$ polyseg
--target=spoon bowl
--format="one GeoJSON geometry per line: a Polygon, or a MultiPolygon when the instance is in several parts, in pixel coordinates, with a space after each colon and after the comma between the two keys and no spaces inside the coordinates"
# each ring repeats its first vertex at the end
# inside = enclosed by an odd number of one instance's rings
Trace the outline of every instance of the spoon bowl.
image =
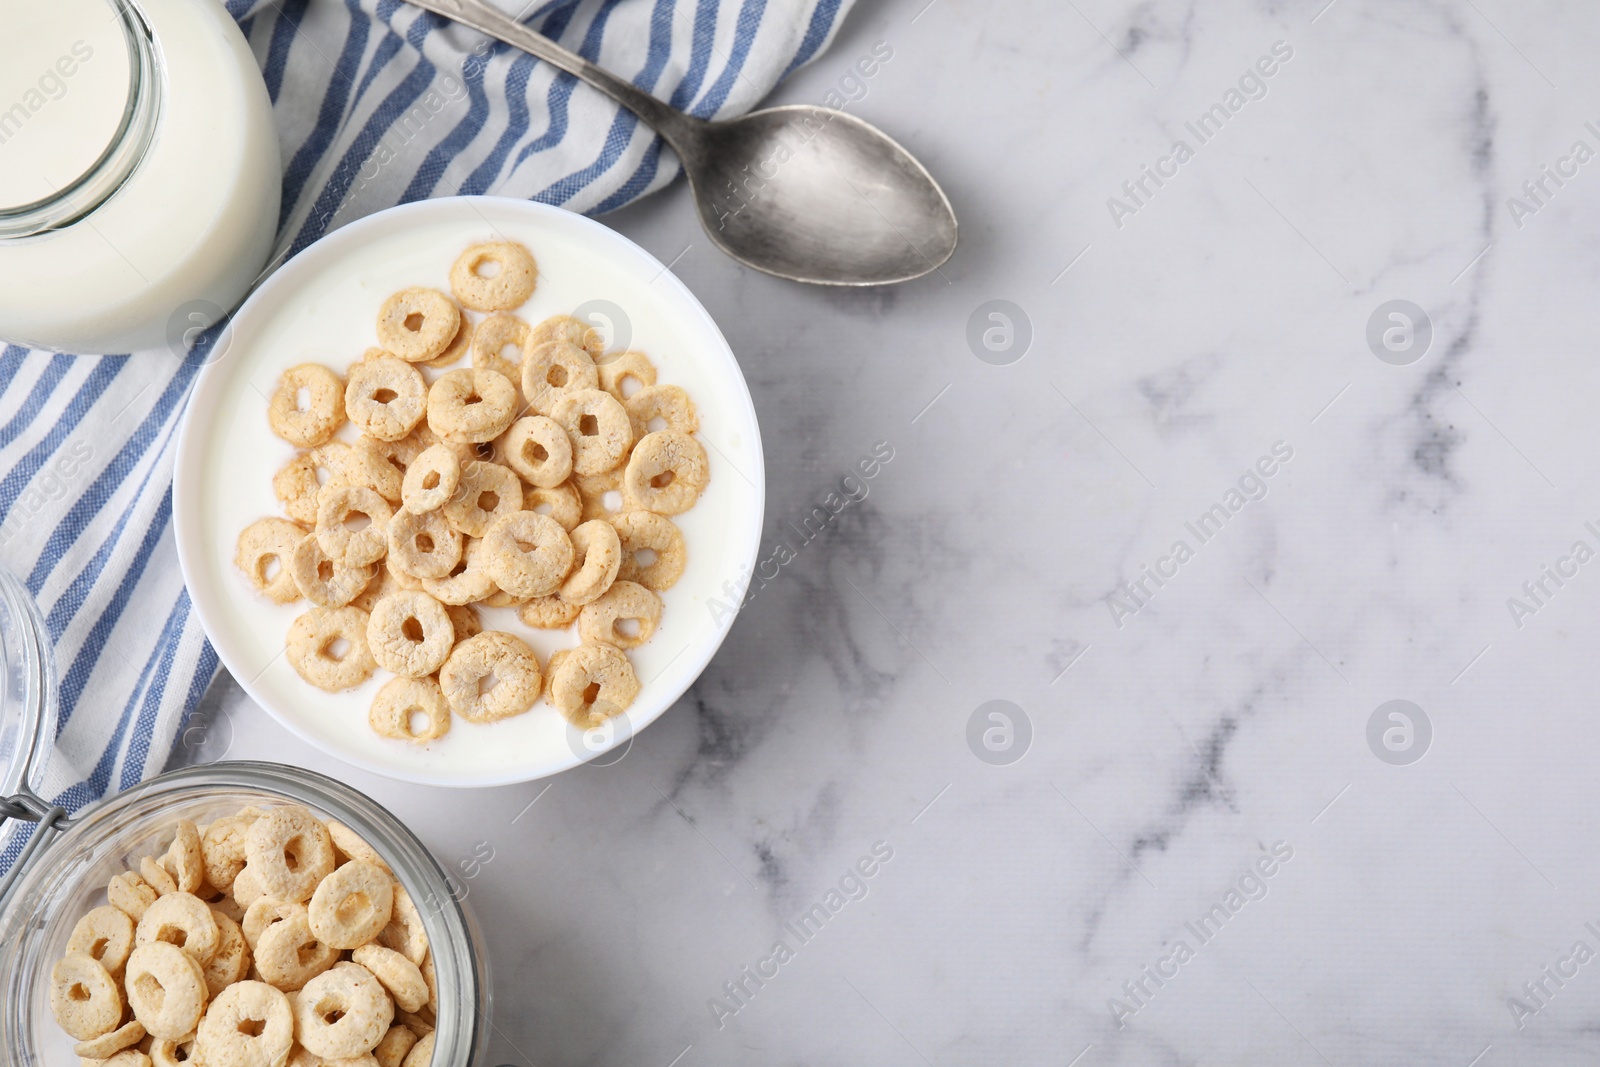
{"type": "Polygon", "coordinates": [[[872,125],[838,110],[803,105],[774,108],[712,123],[679,111],[478,0],[411,0],[417,6],[476,29],[543,60],[603,91],[658,132],[678,155],[692,187],[701,221],[714,243],[743,264],[783,278],[813,284],[863,286],[901,283],[935,271],[955,252],[958,225],[950,203],[936,182],[911,154],[872,125]]]}
{"type": "Polygon", "coordinates": [[[703,225],[714,242],[735,259],[757,269],[799,282],[855,286],[889,284],[916,278],[935,270],[952,256],[957,242],[957,220],[942,190],[912,155],[878,129],[846,113],[820,107],[792,106],[759,111],[729,121],[706,124],[682,153],[703,225]]]}

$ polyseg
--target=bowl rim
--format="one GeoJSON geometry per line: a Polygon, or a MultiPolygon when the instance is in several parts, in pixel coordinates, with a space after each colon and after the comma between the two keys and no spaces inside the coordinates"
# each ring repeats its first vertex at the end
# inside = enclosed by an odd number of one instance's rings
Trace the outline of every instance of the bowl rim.
{"type": "MultiPolygon", "coordinates": [[[[225,359],[211,357],[198,371],[186,403],[175,451],[172,516],[178,561],[195,612],[220,661],[248,696],[294,736],[339,761],[391,780],[443,788],[487,788],[543,779],[586,763],[633,738],[671,708],[698,679],[726,639],[744,599],[736,598],[727,621],[715,628],[711,639],[686,649],[682,657],[688,664],[680,685],[671,686],[641,712],[637,703],[624,714],[628,729],[612,731],[609,742],[579,755],[500,774],[445,778],[395,767],[383,761],[329,746],[277,709],[238,661],[238,650],[218,639],[211,620],[221,609],[222,590],[196,579],[204,549],[197,502],[203,457],[197,447],[197,414],[228,373],[225,359]]],[[[709,355],[722,357],[731,373],[739,410],[755,433],[750,444],[754,461],[746,473],[754,491],[754,504],[739,520],[733,544],[747,543],[746,558],[729,557],[733,574],[751,574],[758,556],[765,511],[766,485],[764,457],[759,421],[746,379],[731,348],[712,316],[669,267],[627,236],[587,216],[539,202],[496,196],[449,196],[396,205],[352,221],[311,243],[268,275],[231,316],[212,350],[226,351],[236,324],[248,321],[279,290],[301,273],[319,268],[370,232],[392,225],[393,219],[470,210],[492,227],[488,213],[510,211],[547,223],[576,227],[597,244],[613,246],[617,255],[638,257],[671,292],[671,297],[718,342],[709,355]]]]}

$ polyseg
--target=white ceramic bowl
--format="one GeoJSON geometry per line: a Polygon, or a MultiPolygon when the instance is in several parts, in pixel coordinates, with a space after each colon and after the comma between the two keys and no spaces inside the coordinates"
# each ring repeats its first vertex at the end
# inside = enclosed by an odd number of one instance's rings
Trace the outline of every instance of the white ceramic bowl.
{"type": "MultiPolygon", "coordinates": [[[[727,590],[741,587],[756,558],[763,518],[764,472],[759,431],[749,392],[732,352],[702,305],[660,262],[623,236],[588,218],[538,203],[489,197],[431,199],[389,209],[345,226],[302,251],[270,277],[241,307],[197,379],[180,438],[175,480],[175,530],[180,561],[197,612],[223,663],[254,700],[300,737],[354,765],[400,780],[444,786],[489,786],[545,777],[625,743],[668,708],[694,682],[722,642],[739,603],[727,590]],[[642,691],[616,728],[585,734],[574,729],[542,698],[528,714],[479,726],[456,718],[448,735],[424,748],[377,736],[366,722],[371,699],[388,675],[381,671],[358,689],[331,695],[302,682],[282,653],[290,623],[308,604],[274,605],[254,592],[232,562],[239,531],[259,517],[282,514],[270,478],[296,451],[269,431],[265,401],[283,369],[306,360],[325,363],[340,373],[374,343],[375,313],[386,296],[406,286],[425,285],[448,291],[449,266],[467,245],[499,235],[525,243],[540,263],[537,292],[517,314],[531,322],[608,301],[627,316],[608,341],[646,352],[658,368],[660,382],[684,386],[696,403],[711,465],[710,485],[694,508],[674,518],[687,540],[688,565],[682,579],[663,595],[664,613],[653,640],[630,653],[642,691]]],[[[505,629],[525,639],[541,656],[578,643],[575,631],[531,631],[509,610],[481,612],[486,629],[505,629]]]]}

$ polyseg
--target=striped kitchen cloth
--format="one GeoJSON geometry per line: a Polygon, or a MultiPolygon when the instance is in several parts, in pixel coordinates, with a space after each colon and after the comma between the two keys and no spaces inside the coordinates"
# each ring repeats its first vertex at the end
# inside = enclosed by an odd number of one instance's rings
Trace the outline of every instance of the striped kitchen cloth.
{"type": "MultiPolygon", "coordinates": [[[[182,585],[171,528],[173,451],[188,391],[202,359],[166,351],[77,358],[8,346],[0,350],[0,559],[36,597],[56,651],[61,680],[59,729],[43,794],[71,810],[161,770],[176,737],[219,666],[182,585]]],[[[293,253],[341,224],[395,203],[453,194],[489,193],[535,199],[591,214],[616,208],[672,181],[679,166],[657,137],[604,97],[523,53],[395,0],[226,0],[260,63],[275,110],[284,164],[279,248],[293,253]]],[[[706,118],[748,111],[785,75],[823,51],[852,0],[555,0],[515,9],[513,0],[496,0],[500,8],[674,105],[706,118]]],[[[3,870],[18,847],[14,841],[0,858],[3,870]]]]}

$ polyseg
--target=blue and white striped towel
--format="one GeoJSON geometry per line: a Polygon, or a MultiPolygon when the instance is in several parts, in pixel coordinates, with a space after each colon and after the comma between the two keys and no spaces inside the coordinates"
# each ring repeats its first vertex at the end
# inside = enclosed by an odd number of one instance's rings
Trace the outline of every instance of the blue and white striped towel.
{"type": "MultiPolygon", "coordinates": [[[[22,579],[41,605],[61,673],[60,725],[44,793],[70,810],[157,772],[218,665],[183,588],[171,531],[173,449],[196,364],[164,351],[101,357],[69,357],[8,346],[0,350],[0,560],[22,579]]],[[[398,202],[457,193],[490,193],[536,199],[592,214],[614,209],[673,180],[679,167],[659,139],[607,99],[522,53],[395,0],[226,0],[260,62],[274,104],[285,169],[280,241],[295,252],[337,225],[398,202]]],[[[852,0],[538,0],[521,15],[523,21],[669,102],[705,118],[748,111],[784,76],[824,50],[852,0]]]]}

